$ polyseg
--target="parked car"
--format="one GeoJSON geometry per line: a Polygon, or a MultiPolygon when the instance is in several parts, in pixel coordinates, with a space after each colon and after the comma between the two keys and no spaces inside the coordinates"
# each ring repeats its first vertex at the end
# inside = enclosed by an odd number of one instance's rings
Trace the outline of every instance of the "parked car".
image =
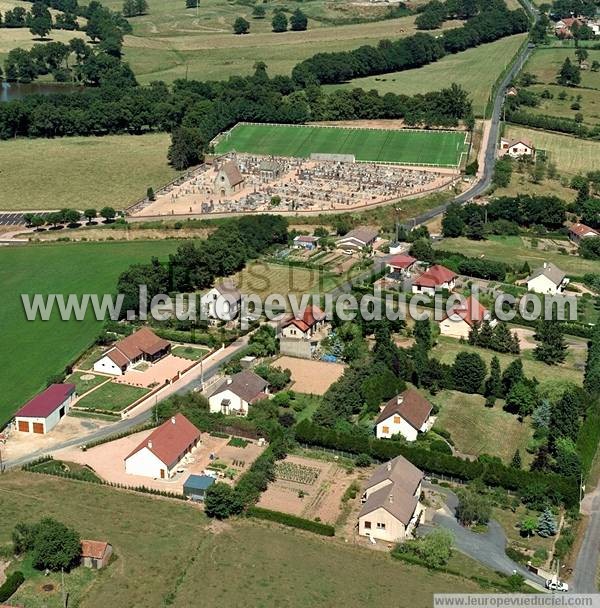
{"type": "Polygon", "coordinates": [[[545,587],[551,591],[568,592],[569,589],[568,584],[559,580],[550,579],[545,581],[545,587]]]}

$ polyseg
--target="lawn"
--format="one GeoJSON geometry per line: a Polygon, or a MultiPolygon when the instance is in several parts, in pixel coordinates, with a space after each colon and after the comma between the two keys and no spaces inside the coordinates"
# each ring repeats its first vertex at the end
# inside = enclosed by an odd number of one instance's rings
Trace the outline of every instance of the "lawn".
{"type": "Polygon", "coordinates": [[[559,173],[571,176],[583,172],[591,171],[597,169],[600,156],[600,142],[591,140],[578,139],[570,136],[531,129],[511,124],[505,127],[505,136],[509,139],[518,139],[522,138],[529,139],[538,150],[544,150],[548,155],[550,160],[556,164],[559,173]]]}
{"type": "Polygon", "coordinates": [[[105,539],[113,544],[116,560],[98,576],[80,605],[83,608],[115,604],[115,588],[119,591],[117,605],[157,608],[167,605],[187,608],[196,604],[199,596],[203,604],[218,608],[246,605],[259,607],[280,606],[287,608],[342,605],[359,608],[365,605],[383,606],[391,597],[403,598],[395,603],[401,608],[423,608],[431,606],[432,594],[450,589],[455,592],[477,592],[481,589],[473,582],[392,560],[387,554],[347,545],[278,526],[236,521],[215,526],[215,534],[206,529],[207,520],[200,511],[187,504],[41,475],[11,472],[4,476],[0,493],[0,544],[9,542],[14,525],[19,521],[34,522],[45,516],[54,517],[75,528],[84,538],[105,539]]]}
{"type": "Polygon", "coordinates": [[[355,79],[342,85],[332,85],[331,88],[342,88],[349,89],[358,87],[367,90],[376,89],[381,94],[390,93],[410,95],[427,93],[457,83],[470,93],[476,115],[483,116],[493,85],[501,73],[510,63],[527,35],[523,34],[506,38],[459,53],[449,55],[434,63],[415,69],[355,79]]]}
{"type": "Polygon", "coordinates": [[[455,251],[471,257],[480,257],[520,265],[527,261],[532,269],[542,266],[545,261],[554,263],[569,275],[578,276],[591,272],[600,273],[600,265],[598,261],[588,260],[574,255],[562,254],[557,251],[550,251],[531,247],[531,240],[511,237],[496,236],[484,241],[474,241],[463,237],[457,238],[446,238],[436,243],[434,247],[449,251],[455,251]]]}
{"type": "Polygon", "coordinates": [[[111,411],[121,411],[148,393],[149,389],[111,382],[105,384],[90,394],[85,396],[76,403],[76,407],[89,409],[111,411]]]}
{"type": "Polygon", "coordinates": [[[585,124],[592,126],[600,123],[600,95],[597,90],[580,88],[575,89],[556,85],[536,85],[529,88],[530,91],[540,94],[547,89],[553,95],[553,99],[541,99],[541,104],[534,108],[527,108],[527,112],[555,116],[562,118],[574,119],[577,113],[583,114],[585,124]],[[572,109],[571,105],[576,102],[582,106],[577,110],[572,109]],[[566,99],[562,100],[558,97],[563,91],[567,95],[566,99]]]}
{"type": "Polygon", "coordinates": [[[92,207],[99,209],[107,205],[121,210],[144,196],[148,187],[152,186],[155,190],[176,177],[178,173],[167,164],[167,152],[170,140],[167,133],[139,135],[119,135],[99,137],[70,137],[50,139],[19,139],[3,141],[0,147],[0,166],[2,170],[2,187],[0,191],[0,210],[40,210],[72,207],[82,210],[92,207]]]}
{"type": "Polygon", "coordinates": [[[202,358],[210,351],[204,348],[189,346],[179,345],[172,348],[172,354],[178,357],[188,359],[194,361],[200,360],[202,358]]]}
{"type": "Polygon", "coordinates": [[[88,315],[84,321],[61,321],[58,312],[47,322],[41,320],[27,322],[21,302],[21,294],[73,293],[80,295],[86,293],[113,293],[118,275],[132,263],[149,261],[152,255],[164,259],[177,248],[178,241],[164,241],[143,241],[38,245],[0,248],[0,283],[4,293],[0,324],[3,346],[0,350],[0,425],[7,421],[25,401],[44,388],[49,377],[60,372],[90,346],[100,330],[101,323],[88,315]]]}
{"type": "Polygon", "coordinates": [[[106,376],[96,375],[86,372],[76,372],[67,377],[66,382],[76,384],[76,392],[78,396],[81,396],[93,388],[109,380],[106,376]]]}
{"type": "Polygon", "coordinates": [[[541,196],[554,195],[568,202],[573,202],[577,195],[576,191],[562,185],[560,181],[556,180],[545,179],[538,184],[533,183],[528,173],[524,172],[520,173],[514,169],[512,174],[510,183],[507,187],[497,188],[494,191],[494,196],[507,196],[514,197],[520,194],[525,193],[536,196],[541,196]]]}
{"type": "MultiPolygon", "coordinates": [[[[586,348],[569,349],[566,362],[558,366],[550,366],[534,359],[531,349],[522,352],[521,357],[525,374],[530,377],[536,377],[540,383],[542,390],[546,386],[554,386],[557,381],[570,382],[577,384],[582,384],[582,375],[586,354],[586,348]]],[[[444,336],[439,336],[437,345],[433,349],[432,354],[445,364],[452,364],[457,354],[462,351],[478,353],[486,363],[489,371],[489,365],[492,357],[496,355],[500,362],[502,371],[517,357],[512,355],[496,353],[490,350],[471,346],[467,344],[461,344],[458,340],[444,336]]]]}
{"type": "Polygon", "coordinates": [[[263,299],[272,294],[280,294],[284,296],[295,294],[298,298],[305,294],[330,292],[348,277],[336,275],[321,269],[309,269],[258,261],[249,263],[242,271],[234,276],[233,280],[243,294],[248,295],[255,294],[263,299]]]}
{"type": "Polygon", "coordinates": [[[371,129],[293,125],[267,125],[239,123],[223,136],[216,145],[217,152],[222,153],[234,150],[238,152],[296,157],[309,157],[311,153],[350,154],[363,161],[394,162],[412,164],[430,164],[444,166],[458,166],[465,148],[466,132],[455,132],[371,129]]]}
{"type": "Polygon", "coordinates": [[[442,428],[449,431],[458,451],[465,455],[478,456],[483,453],[499,457],[506,463],[510,462],[515,450],[519,449],[525,461],[529,456],[526,451],[527,445],[533,434],[531,427],[527,422],[520,423],[515,415],[503,411],[501,403],[497,402],[494,408],[484,407],[485,399],[480,395],[469,395],[454,391],[443,391],[433,397],[432,401],[441,408],[434,428],[442,428]]]}
{"type": "MultiPolygon", "coordinates": [[[[556,48],[538,47],[531,56],[525,66],[523,71],[535,74],[540,82],[547,84],[555,83],[557,75],[565,59],[569,57],[573,62],[577,62],[574,48],[556,48]]],[[[593,72],[590,70],[582,70],[581,87],[585,88],[600,89],[600,72],[593,72]]],[[[587,49],[589,54],[587,62],[591,65],[594,60],[600,61],[600,50],[587,49]]],[[[571,88],[572,94],[577,94],[578,88],[571,88]]]]}

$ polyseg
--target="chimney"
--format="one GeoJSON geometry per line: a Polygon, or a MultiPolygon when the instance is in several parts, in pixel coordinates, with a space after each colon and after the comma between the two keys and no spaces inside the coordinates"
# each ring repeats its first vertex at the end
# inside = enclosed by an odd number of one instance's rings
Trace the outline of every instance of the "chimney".
{"type": "Polygon", "coordinates": [[[151,449],[152,449],[153,445],[152,440],[149,440],[147,446],[148,444],[148,448],[151,449]]]}
{"type": "Polygon", "coordinates": [[[387,471],[391,471],[392,469],[392,464],[390,460],[387,464],[387,471]]]}
{"type": "Polygon", "coordinates": [[[392,504],[393,504],[393,495],[391,492],[389,495],[389,503],[392,504]]]}
{"type": "Polygon", "coordinates": [[[397,404],[399,405],[403,403],[404,396],[402,395],[404,394],[399,394],[397,398],[397,404]]]}
{"type": "Polygon", "coordinates": [[[546,261],[545,263],[544,261],[543,268],[546,269],[548,265],[546,261]]]}
{"type": "Polygon", "coordinates": [[[227,379],[227,385],[230,385],[232,383],[232,379],[233,378],[229,377],[227,379]]]}
{"type": "Polygon", "coordinates": [[[171,422],[174,426],[176,424],[176,420],[175,417],[171,417],[171,422]]]}

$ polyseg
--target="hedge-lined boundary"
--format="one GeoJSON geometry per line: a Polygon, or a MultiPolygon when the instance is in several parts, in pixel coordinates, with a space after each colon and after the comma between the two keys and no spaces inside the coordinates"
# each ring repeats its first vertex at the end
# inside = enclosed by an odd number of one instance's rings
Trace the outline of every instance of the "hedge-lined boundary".
{"type": "Polygon", "coordinates": [[[543,487],[549,499],[555,503],[562,503],[568,507],[579,505],[579,491],[578,480],[566,478],[557,474],[523,470],[509,467],[497,462],[468,461],[449,454],[431,451],[418,447],[387,439],[381,440],[369,437],[346,434],[314,424],[306,419],[295,427],[296,439],[305,444],[340,450],[355,454],[367,454],[379,462],[384,462],[397,456],[402,455],[420,469],[432,474],[442,474],[467,482],[477,479],[492,487],[501,487],[507,490],[517,492],[525,491],[533,486],[543,487]]]}
{"type": "Polygon", "coordinates": [[[333,537],[335,534],[335,528],[331,525],[306,519],[282,512],[251,506],[246,511],[247,516],[278,523],[284,525],[312,532],[324,536],[333,537]]]}
{"type": "Polygon", "coordinates": [[[0,602],[4,602],[10,598],[15,593],[25,580],[23,573],[20,571],[16,571],[9,575],[4,583],[0,588],[0,602]]]}
{"type": "Polygon", "coordinates": [[[154,423],[150,422],[143,425],[136,426],[126,431],[107,436],[83,445],[80,447],[85,451],[103,444],[127,437],[133,434],[143,431],[152,429],[156,426],[154,423]]]}

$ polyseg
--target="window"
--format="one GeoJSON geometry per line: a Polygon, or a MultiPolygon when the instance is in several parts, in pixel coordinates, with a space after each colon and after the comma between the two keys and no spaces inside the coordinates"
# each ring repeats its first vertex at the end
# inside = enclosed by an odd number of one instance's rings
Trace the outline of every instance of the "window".
{"type": "Polygon", "coordinates": [[[401,417],[399,416],[394,416],[394,423],[396,424],[400,424],[401,422],[401,417]]]}
{"type": "Polygon", "coordinates": [[[364,528],[367,529],[371,529],[371,522],[369,521],[365,521],[364,524],[364,528]]]}
{"type": "Polygon", "coordinates": [[[389,427],[387,426],[383,426],[382,429],[382,431],[384,434],[388,434],[389,432],[389,427]]]}
{"type": "Polygon", "coordinates": [[[385,523],[378,522],[376,525],[377,529],[381,530],[385,530],[386,526],[385,523]]]}

